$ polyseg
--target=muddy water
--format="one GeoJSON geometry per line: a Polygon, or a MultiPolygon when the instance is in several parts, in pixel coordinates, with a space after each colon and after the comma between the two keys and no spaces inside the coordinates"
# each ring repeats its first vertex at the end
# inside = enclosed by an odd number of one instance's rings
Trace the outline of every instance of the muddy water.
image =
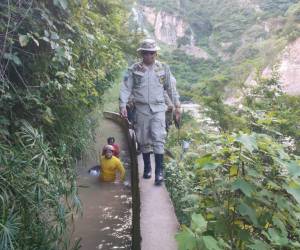
{"type": "Polygon", "coordinates": [[[130,173],[128,167],[130,164],[127,149],[126,139],[121,127],[109,120],[104,119],[96,133],[96,140],[89,153],[79,164],[78,168],[79,178],[78,176],[79,193],[83,206],[83,215],[78,217],[74,226],[74,231],[72,235],[73,241],[81,237],[81,249],[85,250],[102,249],[106,250],[111,249],[131,249],[131,230],[132,226],[131,193],[130,188],[120,183],[100,183],[98,177],[88,175],[88,170],[93,166],[98,164],[99,152],[106,143],[107,137],[112,136],[116,138],[116,143],[120,143],[121,153],[121,159],[126,169],[126,179],[130,182],[130,173]]]}

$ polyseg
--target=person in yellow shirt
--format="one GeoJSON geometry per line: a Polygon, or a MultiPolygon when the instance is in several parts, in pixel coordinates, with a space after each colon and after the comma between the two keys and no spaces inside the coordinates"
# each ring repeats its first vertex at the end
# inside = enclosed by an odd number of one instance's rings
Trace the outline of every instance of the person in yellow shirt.
{"type": "Polygon", "coordinates": [[[114,182],[116,178],[116,172],[120,172],[120,178],[123,182],[125,178],[125,170],[121,162],[117,157],[113,156],[113,152],[114,148],[110,145],[106,145],[104,148],[104,155],[100,155],[100,170],[101,168],[100,180],[106,182],[114,182]]]}

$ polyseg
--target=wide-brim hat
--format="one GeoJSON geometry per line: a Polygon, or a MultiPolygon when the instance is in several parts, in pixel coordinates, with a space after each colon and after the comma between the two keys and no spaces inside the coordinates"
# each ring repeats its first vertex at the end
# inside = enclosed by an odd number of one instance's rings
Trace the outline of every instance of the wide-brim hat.
{"type": "Polygon", "coordinates": [[[151,51],[155,52],[161,49],[157,46],[157,45],[155,41],[156,40],[150,39],[146,39],[142,41],[139,48],[138,47],[137,51],[151,51]]]}

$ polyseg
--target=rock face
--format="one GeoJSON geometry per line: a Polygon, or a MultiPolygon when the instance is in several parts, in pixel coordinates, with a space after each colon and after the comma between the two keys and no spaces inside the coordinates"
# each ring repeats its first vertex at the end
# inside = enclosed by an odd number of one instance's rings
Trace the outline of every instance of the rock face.
{"type": "Polygon", "coordinates": [[[177,39],[183,37],[188,27],[188,24],[181,19],[180,17],[172,15],[166,12],[162,11],[158,11],[158,12],[153,8],[148,7],[144,6],[141,6],[142,11],[144,16],[148,22],[149,23],[153,26],[154,30],[154,34],[156,38],[162,42],[167,44],[170,45],[176,45],[177,43],[177,39]]]}
{"type": "Polygon", "coordinates": [[[262,11],[259,5],[259,1],[257,0],[237,0],[237,4],[238,4],[243,8],[250,8],[257,12],[261,13],[262,11]]]}
{"type": "Polygon", "coordinates": [[[198,58],[208,59],[210,56],[206,51],[201,48],[196,46],[192,30],[189,24],[182,19],[181,17],[168,13],[164,11],[158,11],[153,8],[145,6],[140,6],[141,13],[144,18],[148,24],[152,26],[155,38],[161,42],[173,47],[173,48],[177,48],[177,40],[186,36],[189,41],[188,44],[182,45],[178,48],[183,51],[188,55],[198,58]],[[192,33],[188,36],[187,33],[192,33]]]}
{"type": "MultiPolygon", "coordinates": [[[[281,84],[282,82],[282,87],[285,92],[291,95],[300,95],[300,38],[299,38],[285,48],[279,59],[278,70],[281,84]]],[[[263,72],[263,76],[266,77],[270,77],[271,73],[270,67],[267,67],[263,72]]]]}
{"type": "MultiPolygon", "coordinates": [[[[286,94],[298,96],[300,95],[300,36],[299,38],[287,46],[284,50],[279,56],[277,62],[276,69],[278,73],[282,89],[286,94]]],[[[239,91],[225,100],[225,103],[229,105],[237,105],[241,103],[242,99],[242,95],[239,91]]],[[[256,72],[252,71],[245,82],[246,88],[255,86],[257,83],[255,79],[256,77],[256,72]]],[[[268,66],[263,70],[262,75],[265,78],[271,78],[273,71],[272,66],[268,66]]]]}
{"type": "Polygon", "coordinates": [[[289,94],[294,95],[300,95],[300,38],[297,39],[297,40],[290,45],[288,47],[284,53],[282,59],[282,61],[279,68],[280,79],[283,84],[283,87],[285,91],[289,94]]]}
{"type": "Polygon", "coordinates": [[[283,20],[279,18],[271,18],[267,20],[268,21],[263,22],[264,27],[264,31],[268,33],[270,33],[270,31],[277,31],[281,29],[284,25],[284,20],[283,20]]]}

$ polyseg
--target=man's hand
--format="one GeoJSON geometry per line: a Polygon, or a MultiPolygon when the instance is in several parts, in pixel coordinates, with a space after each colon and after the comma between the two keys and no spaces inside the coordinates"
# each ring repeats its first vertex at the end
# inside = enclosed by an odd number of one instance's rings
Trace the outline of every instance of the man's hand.
{"type": "Polygon", "coordinates": [[[173,105],[168,105],[167,110],[168,111],[173,111],[174,107],[173,105]]]}
{"type": "Polygon", "coordinates": [[[123,118],[127,118],[127,111],[126,107],[120,107],[120,114],[123,118]]]}
{"type": "Polygon", "coordinates": [[[180,122],[181,114],[181,108],[180,107],[176,107],[175,110],[175,118],[178,124],[180,122]]]}
{"type": "Polygon", "coordinates": [[[174,119],[175,126],[178,130],[180,127],[181,112],[180,107],[176,107],[175,110],[174,116],[173,120],[174,119]]]}

